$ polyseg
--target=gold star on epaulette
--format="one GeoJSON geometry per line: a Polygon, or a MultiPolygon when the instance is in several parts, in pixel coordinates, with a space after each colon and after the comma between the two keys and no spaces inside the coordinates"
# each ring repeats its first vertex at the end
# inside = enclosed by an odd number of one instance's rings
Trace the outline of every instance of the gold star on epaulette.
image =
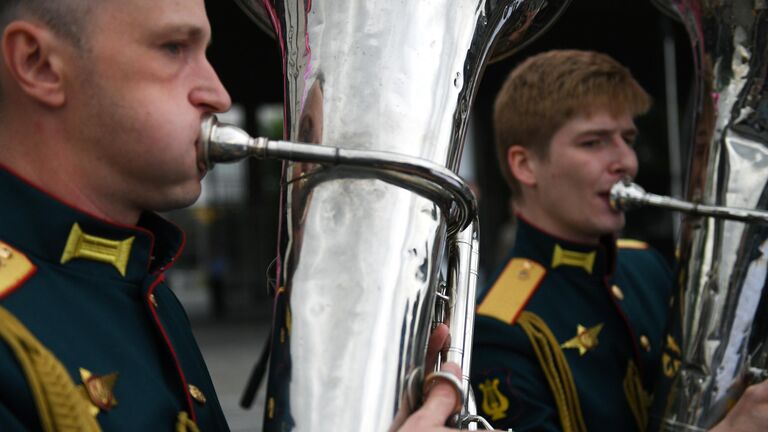
{"type": "Polygon", "coordinates": [[[577,327],[577,335],[561,345],[563,349],[571,348],[579,350],[579,354],[583,356],[586,352],[595,348],[598,344],[598,335],[603,327],[603,323],[601,323],[589,329],[579,324],[577,327]]]}
{"type": "Polygon", "coordinates": [[[118,404],[114,396],[113,391],[118,375],[116,372],[103,376],[98,376],[94,375],[89,371],[80,367],[80,373],[83,384],[79,386],[82,393],[91,403],[90,412],[95,417],[101,410],[108,411],[118,404]]]}

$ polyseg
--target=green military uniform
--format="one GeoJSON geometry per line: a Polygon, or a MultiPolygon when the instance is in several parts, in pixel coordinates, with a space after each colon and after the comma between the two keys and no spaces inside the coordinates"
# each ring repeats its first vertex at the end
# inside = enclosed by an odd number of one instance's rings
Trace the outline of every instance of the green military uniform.
{"type": "Polygon", "coordinates": [[[488,290],[482,294],[478,303],[471,376],[479,412],[498,428],[512,428],[516,431],[618,431],[645,430],[654,381],[658,370],[671,293],[672,276],[664,260],[643,242],[606,239],[598,246],[587,246],[556,239],[520,218],[511,258],[488,290]]]}
{"type": "Polygon", "coordinates": [[[0,214],[0,393],[0,431],[89,431],[101,429],[111,431],[219,431],[228,429],[207,370],[184,311],[165,281],[164,273],[173,263],[183,246],[185,236],[178,228],[154,214],[145,213],[137,226],[120,226],[94,217],[68,205],[23,181],[8,170],[0,167],[0,199],[6,204],[0,214]]]}

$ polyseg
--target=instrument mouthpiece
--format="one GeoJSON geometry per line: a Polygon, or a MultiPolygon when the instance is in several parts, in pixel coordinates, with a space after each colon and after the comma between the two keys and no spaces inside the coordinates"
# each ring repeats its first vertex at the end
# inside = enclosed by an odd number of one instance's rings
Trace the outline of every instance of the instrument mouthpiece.
{"type": "Polygon", "coordinates": [[[254,139],[243,130],[233,125],[219,122],[215,115],[207,114],[202,118],[200,129],[200,136],[197,147],[198,159],[199,164],[209,170],[217,163],[229,163],[236,162],[251,156],[262,157],[266,143],[266,139],[260,138],[254,139]]]}
{"type": "Polygon", "coordinates": [[[616,183],[611,189],[609,199],[610,205],[614,210],[621,211],[630,210],[638,207],[644,204],[646,193],[644,189],[635,183],[632,182],[630,178],[625,178],[616,183]]]}

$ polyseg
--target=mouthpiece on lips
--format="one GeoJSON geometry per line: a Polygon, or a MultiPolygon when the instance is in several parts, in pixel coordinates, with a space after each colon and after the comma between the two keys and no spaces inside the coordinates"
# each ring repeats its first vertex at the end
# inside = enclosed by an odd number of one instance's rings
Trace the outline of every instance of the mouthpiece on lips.
{"type": "Polygon", "coordinates": [[[619,211],[630,210],[641,206],[644,202],[644,198],[646,195],[646,191],[641,187],[635,183],[632,182],[630,178],[625,178],[614,184],[610,191],[609,201],[612,208],[619,211]]]}
{"type": "Polygon", "coordinates": [[[263,152],[258,144],[266,145],[266,139],[260,138],[255,140],[243,130],[235,126],[227,124],[220,124],[216,116],[209,114],[202,118],[200,129],[200,137],[197,143],[197,149],[198,165],[207,171],[211,170],[216,163],[227,163],[236,162],[251,156],[261,157],[263,152]]]}

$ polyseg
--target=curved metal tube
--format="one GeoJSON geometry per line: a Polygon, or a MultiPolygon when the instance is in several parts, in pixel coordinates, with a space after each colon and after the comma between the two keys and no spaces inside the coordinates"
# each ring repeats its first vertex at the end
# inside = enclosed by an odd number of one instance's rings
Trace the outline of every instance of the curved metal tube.
{"type": "Polygon", "coordinates": [[[320,145],[271,140],[261,137],[251,137],[244,130],[229,124],[219,123],[215,115],[206,115],[201,124],[201,137],[198,142],[198,162],[210,171],[216,163],[232,163],[251,156],[260,159],[278,159],[299,162],[308,162],[326,165],[343,165],[369,170],[393,172],[406,175],[397,177],[398,185],[408,188],[438,202],[449,217],[448,233],[455,233],[468,227],[477,213],[477,201],[469,186],[453,172],[444,167],[424,159],[383,151],[349,149],[320,145]]]}
{"type": "Polygon", "coordinates": [[[768,370],[768,287],[765,282],[768,239],[764,213],[768,205],[768,121],[765,108],[768,97],[765,78],[768,65],[768,6],[764,0],[654,0],[663,10],[673,13],[687,30],[691,44],[694,74],[694,112],[688,152],[691,159],[688,168],[685,199],[690,202],[707,203],[722,207],[698,205],[697,212],[709,211],[712,216],[756,223],[736,223],[722,220],[685,218],[682,223],[676,251],[679,257],[675,298],[668,331],[676,344],[665,348],[662,359],[666,363],[654,395],[654,408],[649,416],[664,431],[707,430],[720,421],[739,398],[752,379],[753,370],[768,370]]]}
{"type": "Polygon", "coordinates": [[[768,212],[764,211],[731,207],[708,205],[690,202],[666,196],[658,195],[646,192],[641,186],[626,180],[618,182],[610,189],[610,205],[617,210],[630,210],[642,206],[651,206],[693,215],[705,216],[751,223],[768,224],[768,212]]]}
{"type": "MultiPolygon", "coordinates": [[[[465,184],[452,174],[459,168],[471,107],[484,68],[490,59],[518,49],[542,32],[570,0],[441,0],[437,1],[271,0],[236,0],[255,19],[272,28],[281,53],[284,82],[284,140],[274,148],[262,141],[265,157],[286,157],[298,162],[284,163],[282,204],[286,239],[277,265],[282,289],[276,294],[264,431],[389,431],[399,427],[418,402],[425,362],[427,345],[449,239],[467,234],[463,229],[472,220],[475,204],[465,184]],[[307,150],[297,143],[314,143],[307,150]]],[[[235,158],[251,151],[241,131],[221,131],[221,140],[238,146],[235,158]]],[[[467,397],[466,413],[475,414],[472,398],[467,397]]],[[[209,148],[208,162],[222,157],[209,148]]],[[[450,356],[465,350],[457,344],[450,356]]],[[[466,330],[453,327],[453,336],[466,330]]]]}

